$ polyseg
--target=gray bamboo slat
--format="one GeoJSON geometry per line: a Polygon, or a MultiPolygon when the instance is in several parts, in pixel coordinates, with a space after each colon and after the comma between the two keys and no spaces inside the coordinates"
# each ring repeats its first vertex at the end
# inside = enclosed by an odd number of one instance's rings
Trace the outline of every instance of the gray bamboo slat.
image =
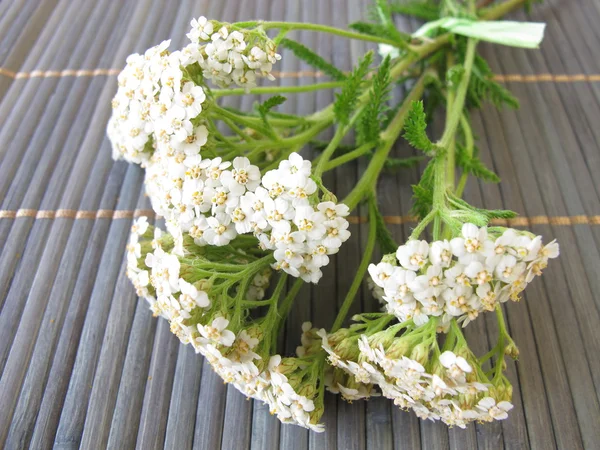
{"type": "Polygon", "coordinates": [[[171,395],[171,403],[169,407],[167,425],[164,448],[174,450],[192,448],[196,415],[202,368],[202,359],[188,346],[179,345],[179,349],[173,384],[173,391],[171,395]]]}
{"type": "MultiPolygon", "coordinates": [[[[88,148],[83,152],[88,158],[82,158],[78,151],[79,138],[82,134],[78,132],[76,126],[87,128],[91,115],[85,112],[79,116],[76,115],[83,99],[93,103],[98,100],[93,94],[98,90],[101,80],[94,80],[94,88],[89,89],[89,80],[61,79],[56,89],[57,94],[49,104],[49,114],[45,115],[32,138],[23,133],[17,138],[13,138],[11,143],[14,147],[13,155],[24,154],[18,168],[2,165],[0,171],[7,178],[13,176],[16,183],[11,186],[2,203],[3,207],[8,209],[22,206],[37,208],[42,202],[49,210],[58,207],[56,202],[65,188],[65,175],[59,171],[51,169],[57,166],[61,169],[67,171],[73,166],[73,161],[76,157],[86,165],[93,161],[93,148],[88,148]],[[33,176],[42,182],[26,192],[24,188],[33,176]],[[68,136],[72,133],[76,136],[69,140],[68,136]],[[66,104],[62,96],[69,98],[66,104]],[[15,149],[21,147],[24,151],[20,152],[15,149]],[[67,96],[69,91],[76,95],[67,96]],[[9,172],[4,171],[8,168],[9,172]]],[[[0,277],[0,291],[7,289],[7,282],[19,259],[14,253],[3,252],[1,258],[4,265],[8,270],[4,271],[0,277]]],[[[17,255],[21,249],[19,245],[25,245],[28,228],[23,226],[28,222],[23,222],[13,232],[19,233],[20,239],[16,239],[17,255]]],[[[46,84],[45,89],[52,93],[53,86],[46,84]]],[[[2,234],[11,229],[7,227],[0,230],[2,234]]],[[[81,195],[81,189],[77,189],[75,195],[81,195]]],[[[93,52],[88,56],[96,60],[93,52]]],[[[78,54],[85,55],[84,48],[78,54]]],[[[79,172],[84,180],[84,172],[79,172]]]]}
{"type": "MultiPolygon", "coordinates": [[[[1,45],[0,48],[0,66],[13,71],[21,67],[24,60],[33,48],[42,29],[47,26],[50,14],[56,21],[60,16],[60,10],[66,6],[66,1],[61,5],[57,5],[57,1],[47,1],[39,4],[33,13],[27,16],[28,11],[22,12],[27,18],[27,22],[17,29],[22,28],[21,34],[8,32],[5,37],[8,39],[0,38],[1,45]],[[19,38],[11,42],[15,37],[19,38]]],[[[6,76],[0,76],[0,100],[13,81],[12,77],[6,76]]],[[[4,31],[10,29],[5,25],[9,15],[0,11],[0,16],[5,22],[0,24],[0,30],[4,31]]],[[[18,2],[12,2],[13,6],[17,6],[18,2]]]]}
{"type": "MultiPolygon", "coordinates": [[[[146,303],[138,300],[136,311],[128,343],[127,353],[122,373],[111,425],[109,429],[108,448],[134,448],[137,440],[137,435],[134,431],[138,429],[140,420],[140,412],[143,404],[145,388],[148,381],[147,375],[149,368],[154,336],[157,323],[146,303]]],[[[132,291],[130,295],[135,296],[132,291]]]]}
{"type": "MultiPolygon", "coordinates": [[[[0,220],[0,442],[7,448],[89,447],[128,448],[411,448],[593,448],[600,438],[596,421],[600,414],[597,328],[600,323],[597,295],[600,229],[585,224],[568,227],[533,225],[531,231],[559,239],[563,256],[551,264],[546,275],[531,286],[524,301],[507,307],[508,325],[522,351],[520,361],[508,366],[508,375],[515,385],[515,408],[506,422],[458,430],[419,421],[382,398],[348,405],[332,395],[326,395],[326,433],[317,434],[279,423],[261,403],[250,402],[232,388],[226,388],[208,365],[169,333],[167,324],[152,318],[145,304],[137,300],[123,273],[122,256],[130,221],[17,218],[0,220]]],[[[0,75],[0,139],[10,144],[0,149],[0,202],[2,209],[115,209],[149,208],[147,199],[140,197],[141,179],[140,169],[111,162],[103,127],[110,113],[109,101],[115,88],[114,77],[14,79],[0,75]],[[25,127],[25,117],[39,124],[34,129],[25,127]]],[[[175,47],[183,43],[190,18],[203,14],[228,20],[256,17],[284,20],[305,20],[342,26],[365,15],[365,2],[357,0],[274,2],[270,0],[184,1],[165,9],[163,0],[79,5],[68,1],[34,1],[0,2],[0,66],[16,71],[122,67],[125,56],[171,37],[175,47]],[[105,46],[90,46],[85,41],[91,35],[105,46]]],[[[600,165],[597,149],[600,136],[594,121],[599,112],[600,86],[596,83],[509,85],[524,104],[520,113],[488,109],[473,115],[484,161],[504,177],[501,187],[470,182],[465,196],[474,204],[515,209],[529,216],[592,215],[600,213],[599,189],[594,177],[600,165]]],[[[497,48],[485,50],[500,73],[595,73],[600,70],[590,36],[599,37],[594,25],[600,10],[593,2],[566,8],[553,0],[548,5],[535,5],[530,19],[550,21],[545,45],[539,53],[497,48]]],[[[354,237],[327,269],[320,286],[303,289],[285,332],[285,354],[293,354],[303,322],[311,317],[315,326],[329,326],[336,313],[335,304],[323,301],[333,296],[340,303],[353,277],[348,268],[357,262],[365,242],[366,225],[351,225],[354,237]]],[[[385,215],[406,215],[417,169],[384,176],[379,187],[381,205],[385,215]]],[[[291,35],[347,69],[368,46],[304,32],[291,35]]],[[[475,349],[482,352],[493,345],[497,331],[493,315],[488,315],[465,330],[475,349]]],[[[283,111],[305,113],[329,103],[331,92],[289,97],[283,111]]],[[[326,178],[341,199],[352,187],[363,164],[335,171],[326,178]]],[[[286,53],[277,70],[313,70],[286,53]]],[[[378,307],[364,286],[353,308],[373,310],[378,307]]],[[[389,225],[399,243],[405,239],[412,225],[389,225]]],[[[250,109],[253,98],[228,98],[227,105],[250,109]]],[[[317,80],[283,78],[277,82],[288,86],[317,80]]],[[[396,152],[407,157],[413,151],[403,145],[396,152]]],[[[405,30],[417,24],[404,22],[405,30]]]]}
{"type": "MultiPolygon", "coordinates": [[[[42,306],[47,292],[52,283],[52,278],[56,272],[57,266],[50,262],[60,257],[65,240],[70,230],[71,221],[65,221],[58,220],[51,226],[50,235],[38,234],[33,237],[33,241],[48,239],[48,249],[44,252],[40,261],[41,266],[49,269],[38,275],[33,270],[21,271],[15,279],[29,281],[31,276],[36,274],[33,283],[33,287],[28,298],[23,298],[20,291],[11,290],[7,298],[7,306],[13,314],[5,314],[0,320],[10,320],[9,324],[3,327],[4,336],[1,349],[1,365],[5,361],[7,352],[15,333],[18,324],[21,332],[23,350],[27,355],[31,350],[38,327],[41,316],[42,306]],[[15,320],[20,311],[24,311],[25,315],[20,320],[15,320]],[[58,226],[64,222],[65,226],[58,226]],[[58,248],[52,247],[58,244],[58,248]]],[[[62,189],[61,183],[49,183],[50,189],[44,199],[51,198],[50,203],[56,205],[62,189]],[[58,189],[51,189],[55,184],[61,187],[58,189]]],[[[73,187],[77,191],[82,191],[82,185],[87,181],[85,177],[73,178],[77,182],[73,187]]],[[[19,353],[16,349],[19,345],[13,345],[14,357],[21,361],[19,353]]],[[[36,197],[36,191],[27,192],[27,197],[36,197]]],[[[86,160],[83,152],[76,155],[86,160]]],[[[95,196],[92,192],[92,198],[101,194],[96,190],[95,196]]],[[[94,159],[89,154],[88,164],[94,159]]],[[[35,264],[29,264],[25,267],[34,268],[35,264]]],[[[55,177],[60,178],[60,173],[53,173],[55,177]]],[[[42,174],[38,174],[40,178],[44,179],[42,174]]],[[[3,257],[9,255],[4,252],[3,257]]]]}
{"type": "MultiPolygon", "coordinates": [[[[512,197],[505,197],[507,202],[515,202],[521,194],[526,207],[525,212],[531,214],[543,214],[547,212],[543,208],[544,203],[540,196],[539,192],[548,192],[544,189],[541,189],[535,185],[535,180],[529,175],[524,181],[522,178],[525,172],[531,170],[531,166],[524,158],[526,151],[523,144],[518,143],[519,136],[512,137],[515,134],[506,134],[507,138],[508,147],[517,157],[513,156],[515,162],[513,166],[508,168],[514,175],[516,170],[516,176],[523,187],[520,189],[522,194],[517,193],[512,197]]],[[[545,228],[546,233],[558,238],[564,250],[569,250],[569,244],[573,242],[573,237],[561,236],[565,230],[560,230],[558,226],[552,230],[552,235],[548,231],[549,227],[534,227],[534,231],[540,231],[545,228]]],[[[558,317],[560,317],[560,321],[557,320],[557,329],[560,330],[564,329],[562,322],[564,316],[566,322],[571,312],[567,306],[563,304],[563,310],[558,317]]],[[[502,118],[509,117],[510,122],[506,122],[507,126],[518,126],[512,114],[506,112],[501,114],[502,118]]],[[[553,277],[544,277],[544,284],[548,285],[554,281],[553,277]]],[[[553,295],[549,298],[553,301],[559,301],[560,297],[553,295]]],[[[570,352],[563,352],[564,357],[570,356],[570,352]]],[[[498,126],[487,126],[489,131],[498,126]]],[[[582,373],[582,380],[586,378],[583,376],[587,372],[585,369],[582,373]]],[[[568,264],[572,265],[574,262],[570,257],[568,264]]],[[[507,183],[502,184],[503,191],[505,191],[504,187],[507,183]]],[[[549,288],[549,292],[556,292],[556,291],[549,288]]],[[[560,260],[557,265],[564,264],[560,260]]],[[[567,337],[561,338],[561,342],[567,337]]],[[[573,351],[576,351],[576,347],[573,347],[573,351]]],[[[491,123],[497,123],[497,120],[491,123]]],[[[571,365],[566,364],[568,368],[571,365]]]]}
{"type": "MultiPolygon", "coordinates": [[[[571,231],[575,241],[574,245],[569,245],[568,241],[560,239],[567,256],[571,252],[577,252],[573,257],[578,263],[566,265],[565,269],[569,275],[572,269],[579,265],[577,272],[568,277],[568,281],[578,281],[577,288],[588,291],[583,298],[593,300],[585,305],[585,316],[581,324],[582,330],[586,333],[587,351],[595,353],[600,349],[600,336],[593,332],[600,320],[595,297],[591,292],[597,292],[596,286],[600,282],[597,276],[596,263],[600,257],[597,247],[589,244],[595,240],[589,226],[581,225],[568,230],[560,230],[561,235],[571,231]]],[[[537,155],[532,155],[531,159],[543,175],[536,177],[538,182],[539,190],[549,215],[557,214],[578,214],[583,212],[578,192],[564,189],[559,174],[554,174],[549,156],[541,158],[537,155]]],[[[535,142],[544,144],[544,148],[549,150],[555,144],[549,141],[546,135],[536,128],[539,124],[530,122],[534,119],[530,106],[524,103],[522,111],[530,113],[521,115],[520,123],[527,131],[523,135],[526,149],[533,147],[535,142]]],[[[522,97],[527,98],[527,93],[519,86],[512,86],[516,93],[523,93],[522,97]]],[[[593,370],[597,393],[600,373],[593,370]]],[[[596,359],[590,359],[590,364],[596,364],[600,362],[596,359]]],[[[548,113],[542,110],[537,115],[544,116],[548,113]]],[[[577,296],[573,300],[581,299],[583,297],[577,296]]],[[[556,229],[557,240],[559,235],[556,229]]],[[[531,175],[527,178],[532,179],[531,175]]]]}

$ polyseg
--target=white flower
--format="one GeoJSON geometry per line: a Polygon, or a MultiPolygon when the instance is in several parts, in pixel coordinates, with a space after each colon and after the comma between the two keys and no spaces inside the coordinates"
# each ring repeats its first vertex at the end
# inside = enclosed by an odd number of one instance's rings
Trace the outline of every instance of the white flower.
{"type": "Polygon", "coordinates": [[[455,256],[457,256],[462,264],[467,264],[472,261],[478,259],[480,254],[483,254],[483,252],[492,250],[493,244],[487,240],[487,229],[484,227],[478,228],[475,224],[465,223],[462,228],[462,237],[455,238],[450,241],[451,248],[455,256]]]}
{"type": "Polygon", "coordinates": [[[185,109],[187,119],[193,119],[201,113],[202,109],[202,104],[206,98],[203,88],[190,81],[184,84],[181,92],[176,92],[174,98],[175,104],[185,109]]]}
{"type": "Polygon", "coordinates": [[[417,299],[439,295],[443,288],[442,278],[442,266],[432,265],[427,268],[426,274],[418,276],[411,282],[410,287],[417,299]]]}
{"type": "Polygon", "coordinates": [[[350,237],[351,233],[347,229],[349,225],[348,221],[343,218],[339,217],[335,219],[325,222],[326,228],[326,233],[323,241],[323,245],[328,248],[329,253],[332,254],[336,253],[343,243],[350,237]]]}
{"type": "Polygon", "coordinates": [[[198,324],[197,329],[204,338],[213,343],[222,345],[227,347],[231,347],[235,340],[235,334],[231,331],[226,329],[229,323],[229,321],[223,317],[216,317],[210,325],[202,325],[198,324]]]}
{"type": "Polygon", "coordinates": [[[179,282],[180,290],[181,294],[178,300],[181,305],[185,310],[189,312],[196,307],[206,308],[210,306],[210,301],[206,292],[197,289],[194,285],[187,282],[184,279],[180,278],[179,282]]]}
{"type": "Polygon", "coordinates": [[[197,19],[193,19],[191,22],[192,29],[190,31],[187,36],[191,41],[197,43],[201,40],[208,41],[213,32],[213,24],[206,17],[202,16],[197,19]]]}
{"type": "Polygon", "coordinates": [[[209,227],[203,232],[203,238],[209,245],[222,246],[229,244],[230,241],[234,239],[236,235],[235,226],[231,222],[231,218],[229,215],[222,213],[218,213],[216,216],[207,218],[207,223],[209,227]]]}
{"type": "Polygon", "coordinates": [[[234,353],[235,354],[234,359],[240,362],[244,363],[249,362],[255,359],[260,359],[259,355],[252,351],[259,343],[259,339],[254,337],[250,336],[246,330],[242,330],[238,335],[236,340],[233,345],[234,353]]]}
{"type": "Polygon", "coordinates": [[[472,370],[471,366],[468,363],[463,357],[455,355],[452,351],[446,351],[440,355],[439,360],[442,365],[446,368],[448,373],[451,378],[460,382],[465,382],[465,373],[470,373],[472,370]]]}
{"type": "Polygon", "coordinates": [[[322,202],[317,205],[317,209],[325,216],[327,220],[332,220],[338,217],[346,217],[349,213],[349,207],[343,203],[337,204],[328,200],[327,202],[322,202]]]}
{"type": "Polygon", "coordinates": [[[474,261],[465,266],[464,272],[471,280],[472,284],[478,285],[482,285],[491,282],[493,278],[492,273],[493,269],[485,265],[478,261],[474,261]]]}
{"type": "Polygon", "coordinates": [[[428,262],[429,248],[427,241],[410,240],[406,244],[401,246],[397,249],[396,256],[401,265],[405,268],[410,270],[417,271],[419,270],[428,262]]]}
{"type": "Polygon", "coordinates": [[[299,154],[294,152],[290,155],[288,159],[280,162],[279,169],[280,175],[279,179],[282,185],[291,188],[303,185],[310,176],[311,172],[311,162],[302,158],[299,154]]]}
{"type": "Polygon", "coordinates": [[[511,283],[515,281],[523,275],[526,269],[526,264],[523,262],[519,262],[514,256],[510,255],[501,260],[495,269],[495,275],[502,281],[507,283],[511,283]]]}
{"type": "Polygon", "coordinates": [[[244,194],[246,190],[253,191],[259,186],[261,178],[260,171],[258,167],[250,164],[249,159],[244,157],[236,157],[233,161],[233,168],[231,171],[223,172],[221,176],[221,181],[226,188],[234,194],[240,196],[244,194]]]}
{"type": "Polygon", "coordinates": [[[376,284],[380,287],[384,288],[387,282],[390,278],[394,272],[396,266],[387,263],[382,262],[376,265],[370,264],[368,268],[368,271],[374,282],[376,284]]]}
{"type": "Polygon", "coordinates": [[[198,154],[201,148],[207,143],[208,139],[208,130],[204,125],[200,125],[193,130],[183,141],[174,140],[173,144],[175,148],[176,148],[186,154],[192,156],[198,154]]]}
{"type": "MultiPolygon", "coordinates": [[[[507,412],[511,410],[513,406],[510,402],[502,401],[496,404],[496,400],[491,397],[486,397],[479,401],[476,407],[487,415],[487,421],[488,420],[505,420],[508,416],[507,412]]],[[[486,418],[482,419],[486,420],[486,418]]]]}
{"type": "Polygon", "coordinates": [[[452,252],[450,244],[447,240],[442,241],[436,241],[432,243],[429,249],[429,258],[432,264],[441,266],[445,268],[450,266],[450,264],[452,261],[452,252]]]}
{"type": "Polygon", "coordinates": [[[301,206],[296,208],[296,213],[293,221],[300,231],[304,232],[308,238],[317,240],[322,238],[325,234],[327,230],[325,226],[325,217],[322,213],[315,211],[312,207],[307,205],[308,206],[301,206]]]}

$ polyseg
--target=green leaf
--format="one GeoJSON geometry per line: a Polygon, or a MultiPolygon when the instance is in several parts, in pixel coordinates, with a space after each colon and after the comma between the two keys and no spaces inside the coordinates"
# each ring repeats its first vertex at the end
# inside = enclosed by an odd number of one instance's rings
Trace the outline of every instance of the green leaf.
{"type": "Polygon", "coordinates": [[[413,157],[399,158],[389,158],[385,161],[384,165],[384,169],[390,171],[396,171],[400,169],[411,168],[416,166],[420,162],[424,161],[427,158],[424,156],[411,156],[413,157]]]}
{"type": "Polygon", "coordinates": [[[374,4],[371,8],[371,17],[383,27],[386,31],[386,37],[396,42],[401,48],[407,48],[411,38],[410,34],[399,31],[394,22],[392,15],[392,11],[388,0],[374,0],[374,4]]]}
{"type": "Polygon", "coordinates": [[[427,154],[431,154],[435,151],[436,147],[428,138],[426,132],[427,121],[424,111],[423,103],[420,99],[419,101],[413,101],[409,112],[405,121],[404,130],[404,136],[411,145],[427,154]]]}
{"type": "Polygon", "coordinates": [[[397,13],[429,21],[433,21],[440,18],[439,6],[435,4],[428,2],[414,1],[416,2],[402,3],[392,3],[390,6],[391,11],[397,13]]]}
{"type": "Polygon", "coordinates": [[[300,43],[286,38],[285,38],[280,41],[280,45],[292,51],[295,56],[328,75],[336,81],[344,81],[346,78],[345,74],[333,65],[311,50],[300,43]]]}
{"type": "Polygon", "coordinates": [[[369,50],[359,62],[359,63],[348,77],[340,93],[336,95],[336,99],[334,103],[334,113],[337,120],[340,124],[345,125],[349,124],[350,114],[354,111],[357,100],[360,94],[360,89],[365,78],[368,72],[373,59],[373,52],[369,50]]]}
{"type": "Polygon", "coordinates": [[[388,39],[393,39],[390,35],[389,30],[384,26],[380,24],[376,24],[365,22],[357,22],[351,23],[348,27],[353,30],[359,33],[374,36],[380,37],[388,39]]]}
{"type": "Polygon", "coordinates": [[[258,106],[258,112],[266,121],[266,117],[270,110],[282,104],[287,100],[286,97],[279,95],[274,95],[258,106]]]}
{"type": "Polygon", "coordinates": [[[517,216],[516,212],[509,210],[489,210],[475,207],[471,205],[464,200],[458,197],[453,194],[449,194],[449,201],[458,209],[453,211],[454,217],[461,217],[470,221],[484,222],[483,225],[486,225],[491,219],[509,219],[517,216]]]}
{"type": "Polygon", "coordinates": [[[378,141],[381,125],[385,118],[385,114],[388,109],[387,102],[390,96],[390,71],[391,61],[389,57],[386,57],[380,66],[378,71],[374,76],[372,80],[372,88],[370,94],[370,100],[365,107],[362,113],[356,128],[357,134],[357,140],[360,146],[365,143],[378,141]]]}
{"type": "Polygon", "coordinates": [[[376,224],[376,237],[381,250],[383,254],[395,253],[398,248],[398,246],[385,223],[384,219],[380,212],[378,208],[375,208],[376,212],[375,216],[376,224]]]}
{"type": "Polygon", "coordinates": [[[421,219],[427,215],[431,211],[433,204],[433,197],[434,171],[435,159],[432,159],[425,168],[418,184],[412,185],[414,202],[411,211],[412,214],[421,219]]]}
{"type": "Polygon", "coordinates": [[[545,27],[545,23],[506,21],[486,21],[455,17],[444,17],[444,18],[431,22],[426,23],[413,34],[414,37],[427,37],[438,32],[440,28],[455,34],[504,45],[525,48],[538,48],[543,38],[545,27]]]}
{"type": "Polygon", "coordinates": [[[265,132],[274,139],[278,139],[277,134],[269,122],[267,117],[272,109],[280,105],[286,101],[286,97],[279,95],[274,95],[261,104],[257,105],[257,110],[259,114],[262,119],[265,126],[265,132]]]}
{"type": "Polygon", "coordinates": [[[498,183],[500,179],[497,174],[490,169],[486,167],[479,157],[477,148],[474,148],[473,155],[469,156],[463,145],[457,143],[456,148],[456,163],[462,170],[487,182],[498,183]]]}

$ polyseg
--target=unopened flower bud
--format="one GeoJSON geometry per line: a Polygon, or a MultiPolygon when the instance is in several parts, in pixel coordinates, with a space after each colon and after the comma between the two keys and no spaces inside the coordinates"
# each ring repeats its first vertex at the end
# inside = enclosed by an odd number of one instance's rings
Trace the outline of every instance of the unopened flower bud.
{"type": "Polygon", "coordinates": [[[297,394],[305,397],[310,399],[311,398],[315,395],[317,391],[312,383],[304,383],[296,390],[297,394]]]}
{"type": "Polygon", "coordinates": [[[397,263],[396,255],[392,253],[393,254],[387,254],[382,257],[382,263],[387,263],[395,266],[397,263]]]}
{"type": "Polygon", "coordinates": [[[368,337],[369,344],[372,348],[376,348],[382,346],[385,350],[391,345],[394,340],[394,335],[390,335],[390,333],[385,333],[387,332],[383,331],[374,334],[368,337]]]}
{"type": "Polygon", "coordinates": [[[285,358],[281,360],[281,362],[277,367],[277,372],[286,375],[293,373],[298,367],[297,360],[294,358],[285,358]]]}
{"type": "Polygon", "coordinates": [[[422,365],[425,365],[429,361],[430,347],[431,346],[421,343],[413,348],[410,355],[410,359],[416,360],[418,362],[422,365]]]}
{"type": "Polygon", "coordinates": [[[395,338],[385,353],[391,358],[395,359],[399,359],[403,356],[405,356],[410,353],[412,347],[410,339],[400,338],[395,338]]]}
{"type": "Polygon", "coordinates": [[[505,355],[509,356],[513,359],[518,359],[519,355],[519,351],[517,346],[513,343],[515,342],[511,342],[506,346],[504,351],[505,355]]]}
{"type": "Polygon", "coordinates": [[[206,279],[202,279],[193,284],[200,291],[209,292],[212,287],[213,283],[212,281],[206,279]]]}

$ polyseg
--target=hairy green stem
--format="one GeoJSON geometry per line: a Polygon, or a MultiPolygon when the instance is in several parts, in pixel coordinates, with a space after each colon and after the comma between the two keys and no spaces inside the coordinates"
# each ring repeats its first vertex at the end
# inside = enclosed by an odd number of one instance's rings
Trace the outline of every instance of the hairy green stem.
{"type": "Polygon", "coordinates": [[[402,131],[407,114],[411,107],[412,102],[418,99],[422,96],[428,73],[422,75],[413,88],[409,95],[404,99],[404,103],[394,118],[388,126],[380,135],[381,143],[364,173],[354,188],[343,201],[352,211],[369,191],[373,188],[380,173],[384,166],[389,153],[394,143],[402,131]]]}
{"type": "Polygon", "coordinates": [[[368,268],[375,245],[377,232],[376,219],[376,209],[377,207],[374,195],[369,203],[369,229],[367,241],[361,261],[352,284],[339,311],[330,333],[333,333],[340,329],[357,294],[368,268]]]}
{"type": "Polygon", "coordinates": [[[277,309],[277,315],[279,318],[279,322],[277,326],[277,332],[273,333],[271,337],[271,348],[275,348],[277,338],[282,330],[290,310],[297,295],[304,283],[301,278],[297,278],[291,288],[288,292],[286,296],[277,309]]]}
{"type": "Polygon", "coordinates": [[[505,15],[521,6],[525,4],[529,0],[508,0],[504,2],[492,7],[486,8],[481,10],[479,14],[481,19],[488,20],[494,20],[499,18],[505,15]]]}
{"type": "Polygon", "coordinates": [[[369,152],[377,143],[370,142],[362,145],[358,147],[354,150],[340,156],[334,159],[329,161],[325,166],[324,173],[346,163],[353,160],[358,158],[369,152]]]}
{"type": "Polygon", "coordinates": [[[324,82],[298,86],[263,86],[247,89],[243,88],[225,89],[214,89],[211,91],[214,97],[217,98],[227,96],[238,96],[250,94],[252,95],[271,94],[312,92],[313,91],[338,88],[343,86],[345,82],[324,82]]]}
{"type": "Polygon", "coordinates": [[[402,47],[396,41],[379,37],[350,31],[330,26],[318,24],[295,22],[261,21],[251,21],[247,22],[239,22],[232,25],[242,28],[260,27],[265,30],[277,28],[284,29],[288,31],[297,30],[302,30],[323,32],[352,39],[379,43],[383,43],[397,47],[402,47]]]}

